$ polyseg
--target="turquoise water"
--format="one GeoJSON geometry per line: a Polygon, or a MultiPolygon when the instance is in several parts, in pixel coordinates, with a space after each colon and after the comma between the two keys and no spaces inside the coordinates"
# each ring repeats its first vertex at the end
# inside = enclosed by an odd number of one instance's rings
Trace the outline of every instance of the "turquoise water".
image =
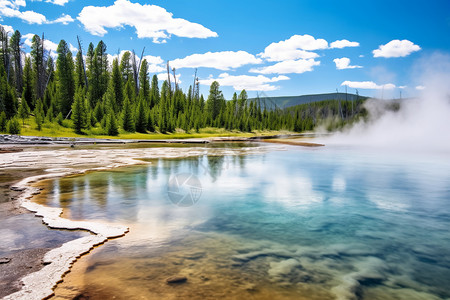
{"type": "Polygon", "coordinates": [[[37,200],[48,205],[64,207],[71,218],[105,220],[129,225],[131,230],[124,238],[111,241],[87,257],[83,268],[73,271],[56,291],[56,297],[73,293],[86,293],[94,299],[112,295],[121,298],[137,295],[147,298],[169,298],[214,299],[220,297],[238,299],[397,299],[445,299],[450,297],[448,286],[450,279],[450,156],[409,155],[341,147],[308,148],[284,147],[285,151],[269,151],[264,154],[232,156],[205,156],[197,158],[155,161],[149,166],[133,167],[50,181],[44,194],[37,200]],[[180,189],[180,193],[194,191],[198,201],[190,207],[181,207],[174,204],[168,194],[168,182],[177,174],[194,174],[201,186],[180,189]],[[165,285],[164,278],[174,274],[182,274],[188,276],[188,283],[175,287],[165,285]]]}

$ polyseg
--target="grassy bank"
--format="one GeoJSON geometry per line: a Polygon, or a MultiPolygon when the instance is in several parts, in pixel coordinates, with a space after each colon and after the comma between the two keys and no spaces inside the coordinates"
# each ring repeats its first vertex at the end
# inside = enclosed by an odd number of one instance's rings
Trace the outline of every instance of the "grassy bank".
{"type": "Polygon", "coordinates": [[[235,130],[231,131],[221,128],[203,128],[199,130],[199,132],[192,131],[187,133],[180,129],[173,133],[167,133],[165,134],[157,132],[151,133],[136,133],[125,132],[121,128],[118,136],[108,136],[102,134],[103,130],[99,127],[94,127],[89,129],[83,130],[83,134],[78,134],[73,131],[71,120],[64,120],[63,125],[65,126],[60,125],[55,122],[47,122],[43,124],[41,130],[38,130],[33,116],[24,121],[24,123],[20,119],[20,123],[22,127],[20,135],[29,136],[63,137],[83,138],[116,139],[178,139],[197,138],[220,137],[247,137],[263,135],[288,134],[288,131],[264,131],[242,132],[235,130]]]}

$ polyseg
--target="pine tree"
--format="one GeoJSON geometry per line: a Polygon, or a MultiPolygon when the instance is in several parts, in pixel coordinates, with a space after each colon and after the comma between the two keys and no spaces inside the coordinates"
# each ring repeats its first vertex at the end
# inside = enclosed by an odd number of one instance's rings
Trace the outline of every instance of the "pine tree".
{"type": "Polygon", "coordinates": [[[89,44],[87,60],[89,68],[89,99],[90,107],[96,107],[97,102],[101,100],[107,89],[108,85],[108,78],[109,74],[108,69],[108,61],[106,51],[106,44],[102,41],[100,41],[94,51],[93,49],[93,45],[89,44]]]}
{"type": "Polygon", "coordinates": [[[0,64],[0,109],[5,111],[7,119],[10,119],[16,114],[18,105],[15,90],[15,88],[9,84],[8,85],[7,76],[4,70],[3,65],[0,64]]]}
{"type": "Polygon", "coordinates": [[[135,130],[134,121],[131,104],[129,100],[127,95],[125,93],[124,108],[123,106],[122,119],[122,125],[124,130],[128,132],[134,132],[135,130]]]}
{"type": "Polygon", "coordinates": [[[131,63],[131,54],[129,51],[125,51],[122,56],[121,58],[120,65],[120,71],[122,75],[123,82],[125,83],[130,80],[133,80],[133,71],[131,63]]]}
{"type": "Polygon", "coordinates": [[[158,83],[158,79],[157,75],[153,75],[151,84],[150,97],[151,99],[150,108],[152,108],[156,105],[158,105],[160,101],[160,95],[158,83]]]}
{"type": "Polygon", "coordinates": [[[119,133],[117,122],[113,112],[112,111],[107,115],[106,128],[107,135],[112,136],[117,136],[119,133]]]}
{"type": "Polygon", "coordinates": [[[11,119],[7,122],[7,132],[10,134],[20,134],[21,130],[21,127],[19,121],[15,117],[11,119]]]}
{"type": "Polygon", "coordinates": [[[15,81],[15,85],[16,89],[19,94],[19,96],[22,92],[23,84],[22,71],[22,55],[21,44],[22,46],[21,39],[21,34],[17,29],[11,37],[10,42],[10,44],[11,52],[13,60],[14,65],[15,81]]]}
{"type": "Polygon", "coordinates": [[[145,59],[141,62],[141,66],[139,76],[139,96],[143,98],[146,106],[149,107],[151,106],[150,99],[150,84],[148,74],[148,69],[149,69],[147,60],[145,59]]]}
{"type": "Polygon", "coordinates": [[[57,62],[57,68],[58,88],[60,99],[59,107],[63,115],[67,115],[69,112],[72,105],[75,91],[75,82],[73,76],[73,60],[72,55],[67,44],[64,40],[61,40],[58,46],[57,51],[58,55],[57,62]]]}
{"type": "Polygon", "coordinates": [[[5,111],[2,111],[0,114],[0,132],[6,132],[7,130],[7,120],[5,111]]]}
{"type": "MultiPolygon", "coordinates": [[[[32,39],[31,52],[32,67],[33,79],[33,94],[35,99],[39,99],[39,98],[43,97],[44,89],[47,80],[45,67],[46,63],[44,53],[44,43],[38,35],[34,35],[32,39]]],[[[34,109],[34,103],[32,103],[31,108],[34,109]]]]}
{"type": "Polygon", "coordinates": [[[146,133],[147,121],[147,115],[146,110],[144,105],[144,101],[141,96],[141,101],[140,99],[139,104],[136,111],[136,131],[142,133],[146,133]]]}
{"type": "Polygon", "coordinates": [[[85,102],[83,98],[83,93],[82,88],[78,87],[75,93],[74,101],[72,105],[72,119],[74,128],[76,133],[80,134],[82,133],[82,129],[86,128],[87,116],[86,108],[85,106],[85,102]]]}
{"type": "Polygon", "coordinates": [[[39,110],[38,109],[35,113],[35,117],[36,129],[39,131],[41,131],[42,127],[43,122],[44,124],[44,119],[43,112],[39,110]]]}
{"type": "Polygon", "coordinates": [[[75,64],[75,87],[80,87],[84,88],[86,84],[84,73],[82,52],[80,51],[78,51],[76,55],[75,64]]]}
{"type": "Polygon", "coordinates": [[[217,81],[215,81],[211,84],[210,88],[210,92],[206,103],[211,125],[214,124],[225,104],[225,100],[222,93],[219,89],[220,85],[217,81]]]}
{"type": "Polygon", "coordinates": [[[147,124],[146,129],[151,132],[155,132],[155,125],[153,116],[153,112],[152,111],[148,111],[147,118],[147,124]]]}
{"type": "Polygon", "coordinates": [[[18,113],[19,117],[23,120],[23,126],[25,123],[25,119],[28,118],[30,111],[30,110],[26,102],[27,101],[21,101],[21,103],[19,107],[18,113]]]}
{"type": "Polygon", "coordinates": [[[107,92],[112,93],[113,93],[114,103],[115,108],[114,111],[117,112],[121,111],[123,106],[123,88],[122,75],[121,75],[117,58],[116,57],[113,61],[112,67],[112,71],[110,83],[108,88],[111,89],[107,92]]]}
{"type": "Polygon", "coordinates": [[[23,84],[22,101],[26,101],[28,106],[31,108],[34,108],[33,93],[33,81],[31,65],[31,61],[30,57],[26,57],[25,59],[25,63],[23,71],[23,84]]]}

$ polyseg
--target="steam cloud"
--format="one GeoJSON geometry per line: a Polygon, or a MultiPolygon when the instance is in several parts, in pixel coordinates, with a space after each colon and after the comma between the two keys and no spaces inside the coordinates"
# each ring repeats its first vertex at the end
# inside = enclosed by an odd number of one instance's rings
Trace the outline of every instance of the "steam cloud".
{"type": "Polygon", "coordinates": [[[326,141],[327,144],[355,145],[386,148],[407,151],[418,151],[450,153],[450,55],[446,54],[436,53],[419,61],[414,68],[418,82],[426,87],[421,93],[417,99],[406,99],[401,103],[400,110],[394,111],[386,110],[384,105],[378,101],[367,100],[366,107],[370,116],[369,121],[358,123],[340,133],[335,134],[326,141]]]}

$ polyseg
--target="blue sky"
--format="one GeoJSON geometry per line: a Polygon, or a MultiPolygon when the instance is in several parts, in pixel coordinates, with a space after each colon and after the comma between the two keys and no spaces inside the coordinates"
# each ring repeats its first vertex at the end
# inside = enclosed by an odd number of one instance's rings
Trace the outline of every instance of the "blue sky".
{"type": "Polygon", "coordinates": [[[413,77],[415,63],[436,51],[450,53],[450,1],[444,1],[298,1],[233,1],[205,1],[201,0],[185,1],[141,1],[131,0],[105,1],[49,0],[40,1],[16,0],[12,1],[0,0],[0,23],[7,28],[18,29],[24,37],[25,51],[29,51],[26,39],[30,33],[45,34],[50,51],[62,38],[76,47],[76,35],[81,37],[85,50],[89,42],[96,44],[101,40],[105,41],[110,55],[116,55],[120,51],[133,49],[139,54],[145,46],[145,55],[151,63],[151,75],[164,73],[165,63],[169,59],[177,69],[182,88],[187,88],[193,81],[194,67],[198,65],[198,75],[201,85],[201,92],[206,95],[211,80],[219,80],[226,97],[230,98],[234,91],[246,88],[251,97],[261,90],[270,96],[293,95],[342,91],[348,86],[348,91],[370,96],[398,97],[401,90],[404,96],[414,96],[423,85],[413,77]]]}

